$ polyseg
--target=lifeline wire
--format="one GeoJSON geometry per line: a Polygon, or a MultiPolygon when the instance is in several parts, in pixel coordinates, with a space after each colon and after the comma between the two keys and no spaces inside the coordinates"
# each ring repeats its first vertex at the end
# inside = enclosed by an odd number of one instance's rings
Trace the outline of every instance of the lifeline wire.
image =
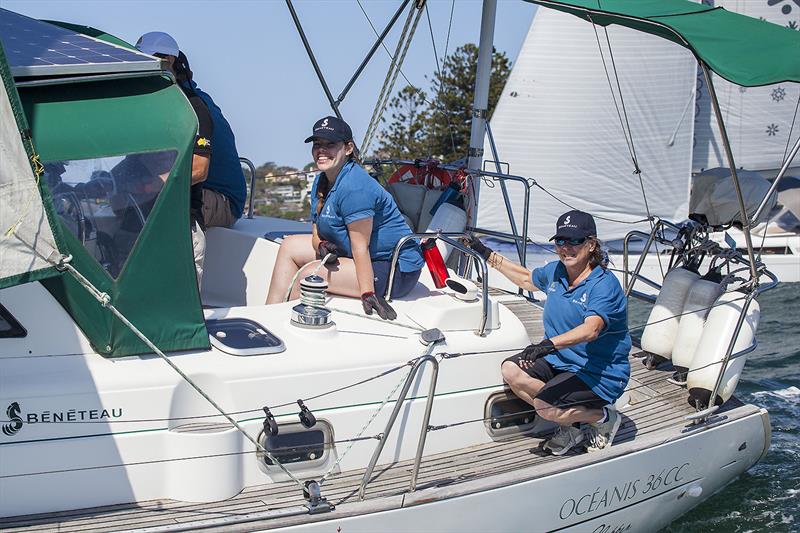
{"type": "MultiPolygon", "coordinates": [[[[196,456],[153,460],[117,464],[44,471],[2,475],[0,479],[24,477],[51,474],[135,466],[208,458],[232,456],[259,453],[259,449],[250,451],[234,452],[196,456]]],[[[453,428],[468,424],[515,417],[524,414],[535,414],[544,410],[568,407],[582,404],[592,400],[582,400],[564,404],[560,406],[553,406],[543,409],[530,409],[499,416],[475,418],[446,424],[436,425],[432,424],[428,426],[427,431],[436,431],[453,428]]],[[[383,438],[382,434],[367,437],[361,436],[377,415],[391,398],[399,387],[397,385],[356,437],[338,440],[323,444],[323,448],[346,442],[350,444],[347,449],[335,464],[323,477],[319,483],[321,485],[333,471],[350,449],[355,442],[379,439],[383,438]]],[[[678,389],[650,399],[655,400],[673,397],[684,393],[684,389],[678,389]]],[[[300,445],[298,446],[277,448],[272,451],[293,451],[308,448],[313,449],[314,445],[300,445]]],[[[643,388],[652,388],[653,382],[626,389],[627,393],[643,388]]],[[[722,363],[717,361],[695,369],[690,369],[687,373],[701,370],[722,363]]],[[[730,360],[747,355],[746,353],[732,356],[730,360]]],[[[416,398],[409,398],[405,401],[413,400],[416,398]]],[[[401,383],[407,378],[407,373],[401,383]]]]}
{"type": "MultiPolygon", "coordinates": [[[[371,377],[303,399],[305,402],[310,401],[361,385],[393,373],[409,365],[407,363],[390,369],[371,377]]],[[[459,358],[463,356],[482,355],[510,352],[521,352],[525,347],[517,348],[509,348],[471,352],[442,352],[438,354],[442,360],[459,358]]],[[[669,316],[665,318],[626,328],[628,332],[632,331],[699,311],[709,310],[715,307],[743,300],[745,296],[728,302],[716,303],[709,306],[692,311],[669,316]]],[[[211,418],[220,416],[220,414],[209,414],[183,417],[119,420],[113,423],[128,423],[159,422],[185,420],[191,420],[211,418]]],[[[109,424],[105,421],[52,421],[50,422],[35,422],[42,424],[91,424],[96,423],[109,424]]],[[[260,412],[262,408],[222,413],[222,416],[246,414],[260,412]]],[[[271,409],[275,409],[294,405],[297,401],[288,401],[281,404],[267,406],[271,409]]],[[[617,333],[624,330],[603,332],[597,337],[612,333],[617,333]]],[[[353,313],[349,313],[364,318],[371,318],[353,313]]],[[[0,420],[0,423],[7,423],[11,420],[0,420]]],[[[734,292],[730,290],[724,292],[734,292]]]]}

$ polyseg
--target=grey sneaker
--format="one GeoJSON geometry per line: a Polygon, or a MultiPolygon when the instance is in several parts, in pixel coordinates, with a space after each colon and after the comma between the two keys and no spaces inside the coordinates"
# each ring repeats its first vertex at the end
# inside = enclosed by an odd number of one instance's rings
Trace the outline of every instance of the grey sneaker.
{"type": "Polygon", "coordinates": [[[585,439],[584,433],[579,429],[572,426],[559,426],[554,435],[543,445],[543,449],[548,450],[555,456],[561,456],[565,454],[574,447],[582,443],[585,439]]]}
{"type": "Polygon", "coordinates": [[[602,423],[588,424],[585,427],[588,442],[587,447],[587,452],[596,452],[611,446],[618,430],[621,424],[621,416],[612,405],[604,406],[607,416],[606,421],[602,423]]]}

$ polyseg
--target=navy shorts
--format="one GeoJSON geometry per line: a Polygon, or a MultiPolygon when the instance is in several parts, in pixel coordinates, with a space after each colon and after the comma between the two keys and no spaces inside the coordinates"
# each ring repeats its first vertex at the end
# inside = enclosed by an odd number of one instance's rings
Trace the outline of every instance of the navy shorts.
{"type": "MultiPolygon", "coordinates": [[[[421,270],[409,272],[402,272],[398,267],[395,271],[393,283],[392,298],[398,298],[406,295],[413,289],[420,276],[421,270]]],[[[390,261],[373,261],[372,265],[374,276],[374,289],[375,293],[385,297],[390,270],[390,261]]]]}
{"type": "MultiPolygon", "coordinates": [[[[591,390],[577,375],[572,372],[556,369],[546,361],[544,357],[540,357],[530,367],[523,369],[528,375],[545,383],[545,385],[535,397],[553,406],[566,408],[572,406],[581,405],[588,408],[600,408],[609,403],[591,390]]],[[[519,365],[519,354],[505,360],[519,365]]]]}

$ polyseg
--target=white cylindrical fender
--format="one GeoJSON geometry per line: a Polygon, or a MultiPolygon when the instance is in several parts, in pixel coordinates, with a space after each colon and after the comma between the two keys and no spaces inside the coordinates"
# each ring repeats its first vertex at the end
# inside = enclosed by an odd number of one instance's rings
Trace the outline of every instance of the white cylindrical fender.
{"type": "Polygon", "coordinates": [[[647,321],[648,325],[644,329],[641,340],[642,349],[658,357],[660,361],[669,360],[673,352],[673,348],[685,300],[692,284],[700,278],[699,274],[683,268],[677,268],[667,274],[647,321]]]}
{"type": "Polygon", "coordinates": [[[722,288],[720,283],[705,279],[699,279],[692,284],[683,307],[672,353],[672,363],[678,373],[685,374],[690,367],[702,334],[705,322],[712,305],[720,295],[722,288]]]}
{"type": "MultiPolygon", "coordinates": [[[[734,333],[735,328],[745,302],[745,295],[740,292],[730,292],[720,296],[708,314],[704,328],[689,370],[687,385],[689,392],[689,402],[692,406],[699,405],[703,408],[709,406],[709,400],[721,368],[721,364],[734,333]]],[[[752,300],[746,312],[746,317],[734,345],[733,355],[747,348],[753,343],[760,316],[760,307],[757,301],[752,300]]],[[[720,405],[731,397],[736,387],[747,357],[743,355],[729,360],[714,405],[720,405]]]]}

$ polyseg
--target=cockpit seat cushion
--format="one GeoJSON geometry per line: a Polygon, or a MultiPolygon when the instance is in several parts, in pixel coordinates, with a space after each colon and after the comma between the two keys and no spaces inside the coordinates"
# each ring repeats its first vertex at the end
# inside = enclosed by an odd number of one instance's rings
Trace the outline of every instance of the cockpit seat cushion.
{"type": "Polygon", "coordinates": [[[388,189],[394,198],[400,210],[411,222],[410,227],[412,231],[416,231],[417,225],[419,219],[427,188],[425,186],[399,182],[388,184],[388,189]]]}

